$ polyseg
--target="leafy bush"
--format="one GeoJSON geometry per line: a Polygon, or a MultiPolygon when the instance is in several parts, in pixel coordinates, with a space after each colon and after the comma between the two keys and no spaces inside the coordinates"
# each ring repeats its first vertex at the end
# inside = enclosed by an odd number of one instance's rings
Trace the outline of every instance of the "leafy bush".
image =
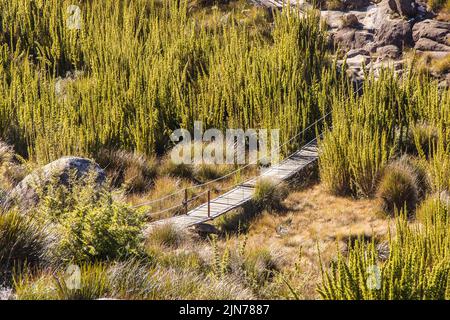
{"type": "Polygon", "coordinates": [[[413,169],[403,162],[398,161],[389,165],[384,171],[378,188],[377,195],[380,202],[380,206],[383,211],[388,214],[393,215],[405,207],[409,213],[414,212],[418,200],[419,194],[417,182],[417,177],[413,169]]]}
{"type": "Polygon", "coordinates": [[[435,149],[438,144],[439,134],[439,130],[431,125],[424,123],[419,123],[413,125],[409,133],[408,143],[407,147],[409,151],[416,155],[428,158],[431,154],[433,146],[435,149]]]}
{"type": "Polygon", "coordinates": [[[417,208],[416,217],[417,219],[424,224],[429,223],[435,224],[437,220],[438,220],[444,223],[448,220],[450,211],[450,197],[447,192],[442,192],[442,193],[431,197],[424,201],[418,209],[417,208]]]}
{"type": "Polygon", "coordinates": [[[73,181],[70,190],[62,185],[51,186],[36,211],[36,217],[42,221],[53,224],[54,240],[52,251],[58,258],[64,261],[73,261],[78,263],[88,261],[122,258],[132,255],[138,255],[141,251],[142,233],[144,222],[144,217],[142,213],[115,199],[114,194],[92,182],[88,183],[73,181]]]}

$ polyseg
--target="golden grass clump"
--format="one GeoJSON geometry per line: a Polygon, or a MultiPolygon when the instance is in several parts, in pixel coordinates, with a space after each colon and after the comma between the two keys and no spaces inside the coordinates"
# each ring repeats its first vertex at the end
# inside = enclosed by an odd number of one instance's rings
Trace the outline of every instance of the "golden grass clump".
{"type": "Polygon", "coordinates": [[[5,212],[0,214],[0,277],[1,275],[0,285],[12,275],[7,272],[11,272],[14,268],[19,269],[23,268],[27,266],[35,267],[46,262],[47,252],[49,241],[44,227],[32,219],[22,215],[18,212],[14,211],[5,212]]]}
{"type": "Polygon", "coordinates": [[[379,200],[381,210],[387,214],[394,216],[393,215],[405,208],[410,213],[414,212],[418,201],[419,201],[419,190],[417,176],[412,168],[404,161],[396,161],[385,168],[378,187],[377,196],[379,200]]]}
{"type": "Polygon", "coordinates": [[[258,181],[255,186],[254,194],[252,200],[252,204],[261,210],[265,209],[269,211],[279,210],[283,210],[283,201],[287,196],[288,194],[286,186],[282,184],[277,181],[274,181],[268,178],[263,178],[258,181]]]}
{"type": "Polygon", "coordinates": [[[102,150],[96,158],[100,166],[104,168],[111,180],[112,185],[115,187],[124,187],[128,193],[141,193],[148,190],[153,183],[157,173],[157,169],[156,160],[141,154],[133,153],[122,150],[110,151],[112,150],[102,150]]]}
{"type": "Polygon", "coordinates": [[[151,230],[151,231],[147,239],[147,245],[155,245],[167,247],[176,248],[182,244],[185,238],[183,230],[178,230],[176,226],[169,224],[164,224],[166,225],[159,226],[151,230]]]}

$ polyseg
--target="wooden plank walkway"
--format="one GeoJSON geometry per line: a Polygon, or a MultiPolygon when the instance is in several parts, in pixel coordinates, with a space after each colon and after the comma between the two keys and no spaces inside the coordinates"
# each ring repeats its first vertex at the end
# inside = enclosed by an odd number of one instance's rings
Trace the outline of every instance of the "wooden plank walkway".
{"type": "Polygon", "coordinates": [[[267,7],[278,8],[283,8],[283,6],[289,4],[292,6],[294,6],[298,4],[303,4],[304,1],[300,0],[301,1],[295,0],[252,0],[250,1],[256,5],[258,5],[267,7]]]}
{"type": "Polygon", "coordinates": [[[288,158],[275,165],[268,168],[259,176],[249,180],[212,200],[201,205],[191,210],[185,215],[176,216],[169,218],[153,222],[149,224],[146,230],[147,235],[154,228],[166,224],[170,224],[178,228],[187,228],[192,226],[210,221],[239,207],[248,202],[252,199],[255,185],[260,178],[267,178],[282,182],[288,180],[310,164],[318,159],[318,153],[317,140],[313,140],[288,158]]]}

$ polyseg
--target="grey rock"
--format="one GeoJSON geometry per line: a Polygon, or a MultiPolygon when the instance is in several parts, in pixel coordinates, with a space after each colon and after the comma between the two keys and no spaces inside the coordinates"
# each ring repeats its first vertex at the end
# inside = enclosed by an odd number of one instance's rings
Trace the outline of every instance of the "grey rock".
{"type": "Polygon", "coordinates": [[[369,56],[362,55],[358,55],[351,58],[348,58],[346,61],[347,65],[351,67],[360,67],[364,65],[367,65],[370,61],[371,60],[369,56]]]}
{"type": "Polygon", "coordinates": [[[417,13],[417,5],[415,1],[416,0],[389,0],[388,4],[391,9],[401,15],[407,17],[412,17],[416,15],[417,13]]]}
{"type": "Polygon", "coordinates": [[[415,47],[416,50],[425,51],[439,51],[450,52],[450,46],[445,45],[432,40],[427,38],[421,38],[416,42],[415,47]]]}
{"type": "Polygon", "coordinates": [[[387,58],[390,59],[396,59],[400,57],[401,51],[397,46],[393,45],[389,45],[381,47],[380,47],[376,49],[376,53],[378,54],[380,60],[383,60],[387,58]]]}
{"type": "Polygon", "coordinates": [[[365,8],[369,6],[371,2],[370,0],[342,0],[342,2],[345,8],[348,9],[361,9],[365,8]]]}
{"type": "Polygon", "coordinates": [[[364,49],[360,48],[356,49],[351,49],[351,50],[347,52],[347,58],[352,58],[359,55],[368,56],[370,55],[370,52],[364,49]]]}
{"type": "Polygon", "coordinates": [[[362,48],[367,44],[374,40],[373,34],[366,30],[357,30],[350,28],[346,28],[339,30],[335,33],[333,37],[335,46],[340,48],[346,51],[353,49],[357,49],[362,48]]]}
{"type": "Polygon", "coordinates": [[[218,229],[214,226],[206,223],[202,223],[194,226],[193,231],[195,231],[195,232],[203,235],[212,234],[218,234],[220,233],[218,229]]]}
{"type": "Polygon", "coordinates": [[[419,39],[423,38],[427,38],[432,40],[446,45],[450,45],[450,22],[444,22],[433,20],[428,19],[415,24],[412,29],[413,39],[416,43],[419,39]]]}
{"type": "Polygon", "coordinates": [[[380,28],[376,33],[376,41],[385,46],[388,45],[394,45],[400,48],[407,46],[411,46],[413,44],[412,37],[412,30],[410,24],[406,21],[402,19],[396,19],[392,20],[388,19],[383,22],[380,28]]]}
{"type": "Polygon", "coordinates": [[[339,28],[359,28],[360,26],[359,20],[355,14],[349,13],[351,14],[347,14],[341,17],[341,22],[339,28]]]}
{"type": "Polygon", "coordinates": [[[88,174],[92,172],[96,183],[100,185],[106,180],[106,176],[104,170],[100,168],[98,164],[88,159],[76,157],[63,157],[41,168],[36,170],[24,178],[12,191],[6,202],[8,207],[16,203],[22,210],[27,210],[39,203],[39,190],[44,190],[48,187],[50,183],[58,183],[70,187],[70,176],[73,171],[76,179],[88,178],[88,174]]]}
{"type": "Polygon", "coordinates": [[[0,287],[0,301],[5,300],[14,300],[15,298],[15,296],[12,289],[10,288],[8,288],[0,287]]]}

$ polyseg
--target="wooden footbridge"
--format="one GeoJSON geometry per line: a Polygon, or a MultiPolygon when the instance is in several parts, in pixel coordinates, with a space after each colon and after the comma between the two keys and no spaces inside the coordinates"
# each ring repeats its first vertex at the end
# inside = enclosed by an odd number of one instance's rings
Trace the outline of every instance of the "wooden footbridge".
{"type": "MultiPolygon", "coordinates": [[[[186,189],[184,199],[180,205],[162,211],[169,211],[176,208],[185,208],[184,215],[179,215],[149,223],[145,232],[146,234],[150,233],[153,228],[167,224],[169,224],[181,229],[205,223],[236,209],[249,202],[253,196],[256,184],[261,179],[269,179],[279,183],[288,180],[300,172],[318,159],[318,152],[317,137],[282,161],[263,170],[261,174],[233,187],[232,189],[213,199],[211,197],[211,192],[207,190],[207,201],[191,210],[187,209],[190,201],[199,197],[198,195],[192,199],[188,199],[186,189]]],[[[301,132],[303,133],[309,129],[314,129],[318,122],[324,120],[325,116],[301,132]]],[[[149,202],[164,201],[167,197],[149,202]]],[[[301,133],[287,142],[288,143],[298,137],[301,133]]],[[[217,180],[231,176],[229,175],[222,177],[217,180]]],[[[206,184],[214,183],[216,181],[211,181],[206,184]]],[[[149,204],[144,202],[141,206],[149,204]]]]}

